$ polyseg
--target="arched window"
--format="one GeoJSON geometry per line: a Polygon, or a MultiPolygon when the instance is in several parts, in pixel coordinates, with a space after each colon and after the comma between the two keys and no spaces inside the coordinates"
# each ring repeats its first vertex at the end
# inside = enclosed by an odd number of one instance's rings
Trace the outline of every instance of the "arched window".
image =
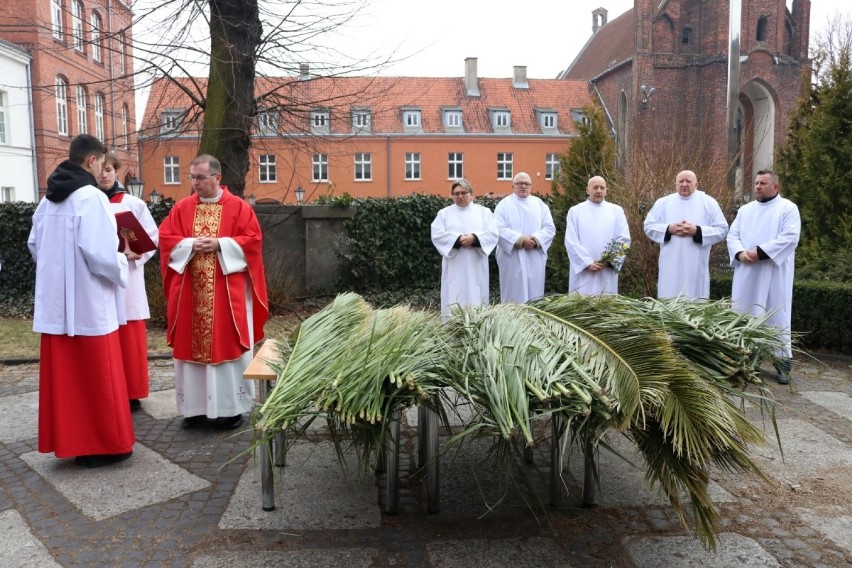
{"type": "Polygon", "coordinates": [[[101,17],[97,12],[93,11],[90,18],[91,32],[92,58],[96,62],[103,62],[102,29],[103,26],[101,17]]]}
{"type": "Polygon", "coordinates": [[[100,140],[104,141],[105,130],[104,125],[104,112],[105,102],[104,95],[100,93],[96,93],[94,99],[95,136],[100,140]]]}
{"type": "Polygon", "coordinates": [[[57,125],[57,132],[61,135],[68,135],[67,93],[68,82],[62,76],[57,76],[55,82],[55,95],[56,103],[57,125]]]}
{"type": "Polygon", "coordinates": [[[84,51],[84,38],[83,23],[84,19],[83,14],[83,5],[81,0],[72,0],[72,29],[73,45],[76,50],[80,51],[84,51]]]}
{"type": "Polygon", "coordinates": [[[758,19],[756,34],[756,40],[759,42],[763,42],[768,39],[769,27],[769,17],[764,15],[758,19]]]}
{"type": "Polygon", "coordinates": [[[77,119],[78,125],[78,134],[84,134],[88,133],[87,114],[87,96],[85,87],[81,85],[77,85],[76,90],[77,119]]]}
{"type": "Polygon", "coordinates": [[[659,53],[673,53],[674,49],[674,26],[672,21],[668,16],[663,15],[654,22],[653,27],[653,51],[659,53]]]}
{"type": "Polygon", "coordinates": [[[122,145],[125,149],[129,148],[128,125],[128,116],[129,112],[126,104],[123,104],[121,112],[121,121],[122,145]]]}
{"type": "Polygon", "coordinates": [[[55,39],[62,40],[63,36],[63,26],[62,22],[63,12],[61,2],[61,0],[51,0],[51,24],[52,34],[55,39]]]}

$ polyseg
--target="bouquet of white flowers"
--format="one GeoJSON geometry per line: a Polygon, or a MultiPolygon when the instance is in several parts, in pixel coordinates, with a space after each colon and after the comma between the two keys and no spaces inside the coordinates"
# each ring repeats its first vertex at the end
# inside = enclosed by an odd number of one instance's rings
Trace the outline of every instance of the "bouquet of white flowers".
{"type": "Polygon", "coordinates": [[[630,246],[626,243],[613,239],[606,246],[598,262],[608,264],[615,272],[619,272],[623,265],[627,255],[630,251],[630,246]]]}

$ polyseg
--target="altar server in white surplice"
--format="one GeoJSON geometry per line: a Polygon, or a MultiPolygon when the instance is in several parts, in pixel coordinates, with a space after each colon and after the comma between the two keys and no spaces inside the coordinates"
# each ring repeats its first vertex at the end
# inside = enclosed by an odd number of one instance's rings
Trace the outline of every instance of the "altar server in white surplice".
{"type": "Polygon", "coordinates": [[[501,302],[525,303],[529,300],[544,296],[545,274],[547,255],[555,233],[555,228],[549,208],[540,198],[530,195],[532,185],[530,175],[520,171],[513,180],[513,194],[501,200],[496,207],[494,212],[499,232],[499,239],[495,254],[499,269],[501,302]]]}
{"type": "Polygon", "coordinates": [[[498,232],[493,213],[487,208],[473,203],[473,189],[467,180],[461,179],[453,183],[451,190],[454,204],[440,210],[431,226],[431,237],[433,244],[442,256],[441,293],[441,307],[442,319],[447,320],[452,306],[487,305],[489,301],[489,279],[488,256],[497,244],[498,232]]]}
{"type": "Polygon", "coordinates": [[[658,291],[658,298],[672,298],[680,296],[695,299],[709,299],[709,260],[711,247],[724,239],[728,229],[728,224],[717,201],[702,191],[698,190],[698,180],[694,172],[686,170],[679,173],[676,178],[676,192],[657,200],[644,221],[644,230],[648,238],[660,245],[658,291]]]}
{"type": "Polygon", "coordinates": [[[569,209],[566,226],[565,245],[569,260],[569,275],[568,292],[576,291],[584,295],[618,294],[618,272],[624,260],[624,254],[620,255],[611,262],[603,262],[602,257],[607,247],[614,243],[629,246],[631,241],[626,217],[621,207],[605,201],[607,190],[606,182],[602,177],[596,176],[589,180],[586,191],[588,200],[569,209]]]}
{"type": "Polygon", "coordinates": [[[784,332],[786,344],[782,352],[776,354],[784,359],[784,364],[778,366],[777,381],[782,384],[788,383],[792,357],[790,334],[795,252],[800,237],[801,221],[797,206],[779,195],[779,183],[777,174],[769,170],[757,172],[754,189],[755,200],[742,206],[739,210],[727,237],[727,242],[731,265],[734,269],[732,289],[732,302],[735,310],[756,315],[772,312],[768,322],[784,332]]]}

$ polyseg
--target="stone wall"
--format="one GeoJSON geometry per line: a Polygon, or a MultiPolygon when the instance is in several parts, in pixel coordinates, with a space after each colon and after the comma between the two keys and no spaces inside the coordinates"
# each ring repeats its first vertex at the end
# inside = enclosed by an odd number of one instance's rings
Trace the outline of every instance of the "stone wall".
{"type": "Polygon", "coordinates": [[[270,301],[307,297],[330,292],[340,273],[340,253],[345,250],[347,233],[343,223],[354,216],[355,209],[318,205],[296,206],[259,204],[254,207],[264,235],[263,252],[269,290],[270,301]]]}

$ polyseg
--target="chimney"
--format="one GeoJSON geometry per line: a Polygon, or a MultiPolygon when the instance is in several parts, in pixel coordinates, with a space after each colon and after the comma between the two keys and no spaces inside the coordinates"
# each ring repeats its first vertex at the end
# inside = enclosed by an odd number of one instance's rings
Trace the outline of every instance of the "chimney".
{"type": "Polygon", "coordinates": [[[593,25],[592,30],[594,35],[601,27],[607,24],[607,16],[608,12],[605,8],[601,7],[596,9],[592,12],[593,20],[593,25]]]}
{"type": "Polygon", "coordinates": [[[465,59],[465,70],[464,83],[467,96],[476,97],[480,97],[480,92],[478,87],[477,66],[477,57],[469,57],[465,59]]]}
{"type": "Polygon", "coordinates": [[[527,79],[527,66],[513,66],[513,86],[518,89],[528,89],[529,87],[527,79]]]}
{"type": "Polygon", "coordinates": [[[298,80],[303,81],[311,79],[309,69],[309,64],[303,62],[300,66],[299,75],[298,80]]]}

